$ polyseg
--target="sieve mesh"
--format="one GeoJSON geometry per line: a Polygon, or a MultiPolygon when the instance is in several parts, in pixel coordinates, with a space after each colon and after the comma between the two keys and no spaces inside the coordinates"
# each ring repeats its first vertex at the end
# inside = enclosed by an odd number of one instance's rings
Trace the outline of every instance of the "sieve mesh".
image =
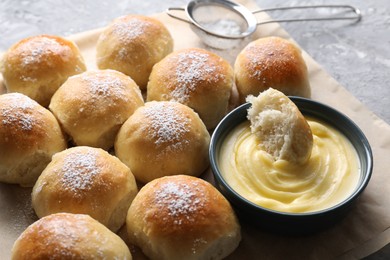
{"type": "Polygon", "coordinates": [[[235,10],[224,6],[218,5],[214,3],[204,3],[195,5],[191,11],[192,18],[194,22],[200,27],[206,31],[210,32],[217,35],[225,36],[240,36],[248,30],[248,24],[246,19],[239,13],[235,10]]]}

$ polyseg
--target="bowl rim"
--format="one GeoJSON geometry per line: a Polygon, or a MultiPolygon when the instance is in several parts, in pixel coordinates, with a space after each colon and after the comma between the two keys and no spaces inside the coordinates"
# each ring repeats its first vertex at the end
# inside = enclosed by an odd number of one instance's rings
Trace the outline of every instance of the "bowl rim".
{"type": "Polygon", "coordinates": [[[254,210],[296,218],[320,215],[329,213],[353,202],[364,190],[367,186],[372,175],[373,167],[373,156],[371,147],[368,140],[358,125],[346,115],[338,110],[326,104],[307,98],[292,96],[288,96],[297,106],[303,115],[307,115],[321,120],[329,124],[343,134],[351,143],[355,147],[356,142],[352,142],[348,135],[343,132],[339,127],[331,122],[318,112],[309,113],[303,108],[300,107],[303,105],[308,105],[311,107],[317,107],[321,111],[325,110],[329,113],[345,121],[345,124],[351,126],[359,137],[360,143],[359,145],[364,149],[364,155],[366,158],[366,166],[363,170],[363,165],[360,165],[360,173],[366,172],[365,176],[360,176],[359,182],[352,193],[346,198],[340,202],[330,207],[324,209],[308,212],[301,212],[299,213],[279,211],[267,208],[256,204],[245,198],[241,195],[232,187],[227,183],[219,169],[217,161],[217,149],[219,145],[218,140],[223,139],[229,131],[243,121],[238,120],[230,126],[226,126],[228,119],[236,114],[248,109],[251,105],[251,103],[246,103],[242,104],[231,111],[221,120],[214,130],[210,140],[209,154],[210,162],[210,166],[214,177],[231,193],[238,199],[254,210]]]}

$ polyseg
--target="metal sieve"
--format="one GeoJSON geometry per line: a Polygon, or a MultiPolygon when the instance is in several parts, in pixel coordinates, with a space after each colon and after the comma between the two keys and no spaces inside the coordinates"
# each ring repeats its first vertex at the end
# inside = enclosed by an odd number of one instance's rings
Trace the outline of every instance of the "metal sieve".
{"type": "Polygon", "coordinates": [[[188,3],[186,7],[171,7],[166,11],[168,15],[176,19],[189,23],[192,29],[201,39],[205,44],[218,49],[226,49],[235,46],[237,42],[254,33],[258,25],[270,23],[281,22],[313,21],[330,20],[354,20],[359,21],[361,18],[361,13],[359,9],[349,5],[315,5],[309,6],[281,7],[264,9],[251,12],[245,7],[237,3],[226,0],[193,0],[188,3]],[[326,8],[343,10],[351,14],[346,14],[342,16],[310,17],[306,18],[282,19],[276,20],[258,21],[255,15],[256,13],[277,11],[281,10],[304,9],[315,9],[326,8]],[[185,11],[186,17],[179,16],[174,13],[176,11],[185,11]]]}

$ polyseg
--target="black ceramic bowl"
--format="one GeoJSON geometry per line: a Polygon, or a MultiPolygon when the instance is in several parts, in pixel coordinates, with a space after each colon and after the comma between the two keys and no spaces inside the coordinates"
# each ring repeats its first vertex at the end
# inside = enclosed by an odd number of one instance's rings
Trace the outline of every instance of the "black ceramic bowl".
{"type": "Polygon", "coordinates": [[[315,101],[308,99],[296,97],[290,97],[300,110],[303,115],[312,117],[327,123],[337,129],[347,137],[356,149],[361,166],[358,184],[353,193],[342,202],[332,207],[319,211],[304,213],[287,213],[268,209],[257,205],[244,198],[228,185],[219,169],[218,159],[220,148],[227,134],[236,126],[247,119],[247,110],[250,106],[250,103],[243,104],[228,114],[219,124],[214,131],[211,140],[209,153],[211,165],[217,187],[221,192],[230,202],[235,209],[239,218],[245,221],[249,221],[254,224],[272,232],[287,234],[305,234],[317,232],[333,225],[344,217],[353,203],[363,191],[369,182],[372,172],[373,165],[372,152],[368,141],[357,125],[347,117],[333,108],[315,101]]]}

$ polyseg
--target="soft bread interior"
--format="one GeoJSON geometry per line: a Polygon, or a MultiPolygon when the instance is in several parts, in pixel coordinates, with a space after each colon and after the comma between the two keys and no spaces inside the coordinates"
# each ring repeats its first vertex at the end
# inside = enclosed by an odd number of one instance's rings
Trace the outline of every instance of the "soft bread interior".
{"type": "Polygon", "coordinates": [[[277,160],[281,159],[297,163],[304,163],[310,157],[312,148],[313,139],[311,130],[306,120],[294,103],[285,95],[280,91],[270,88],[256,97],[252,96],[248,96],[247,101],[253,105],[248,110],[248,118],[251,123],[251,132],[259,138],[259,143],[260,147],[272,155],[277,160]]]}

